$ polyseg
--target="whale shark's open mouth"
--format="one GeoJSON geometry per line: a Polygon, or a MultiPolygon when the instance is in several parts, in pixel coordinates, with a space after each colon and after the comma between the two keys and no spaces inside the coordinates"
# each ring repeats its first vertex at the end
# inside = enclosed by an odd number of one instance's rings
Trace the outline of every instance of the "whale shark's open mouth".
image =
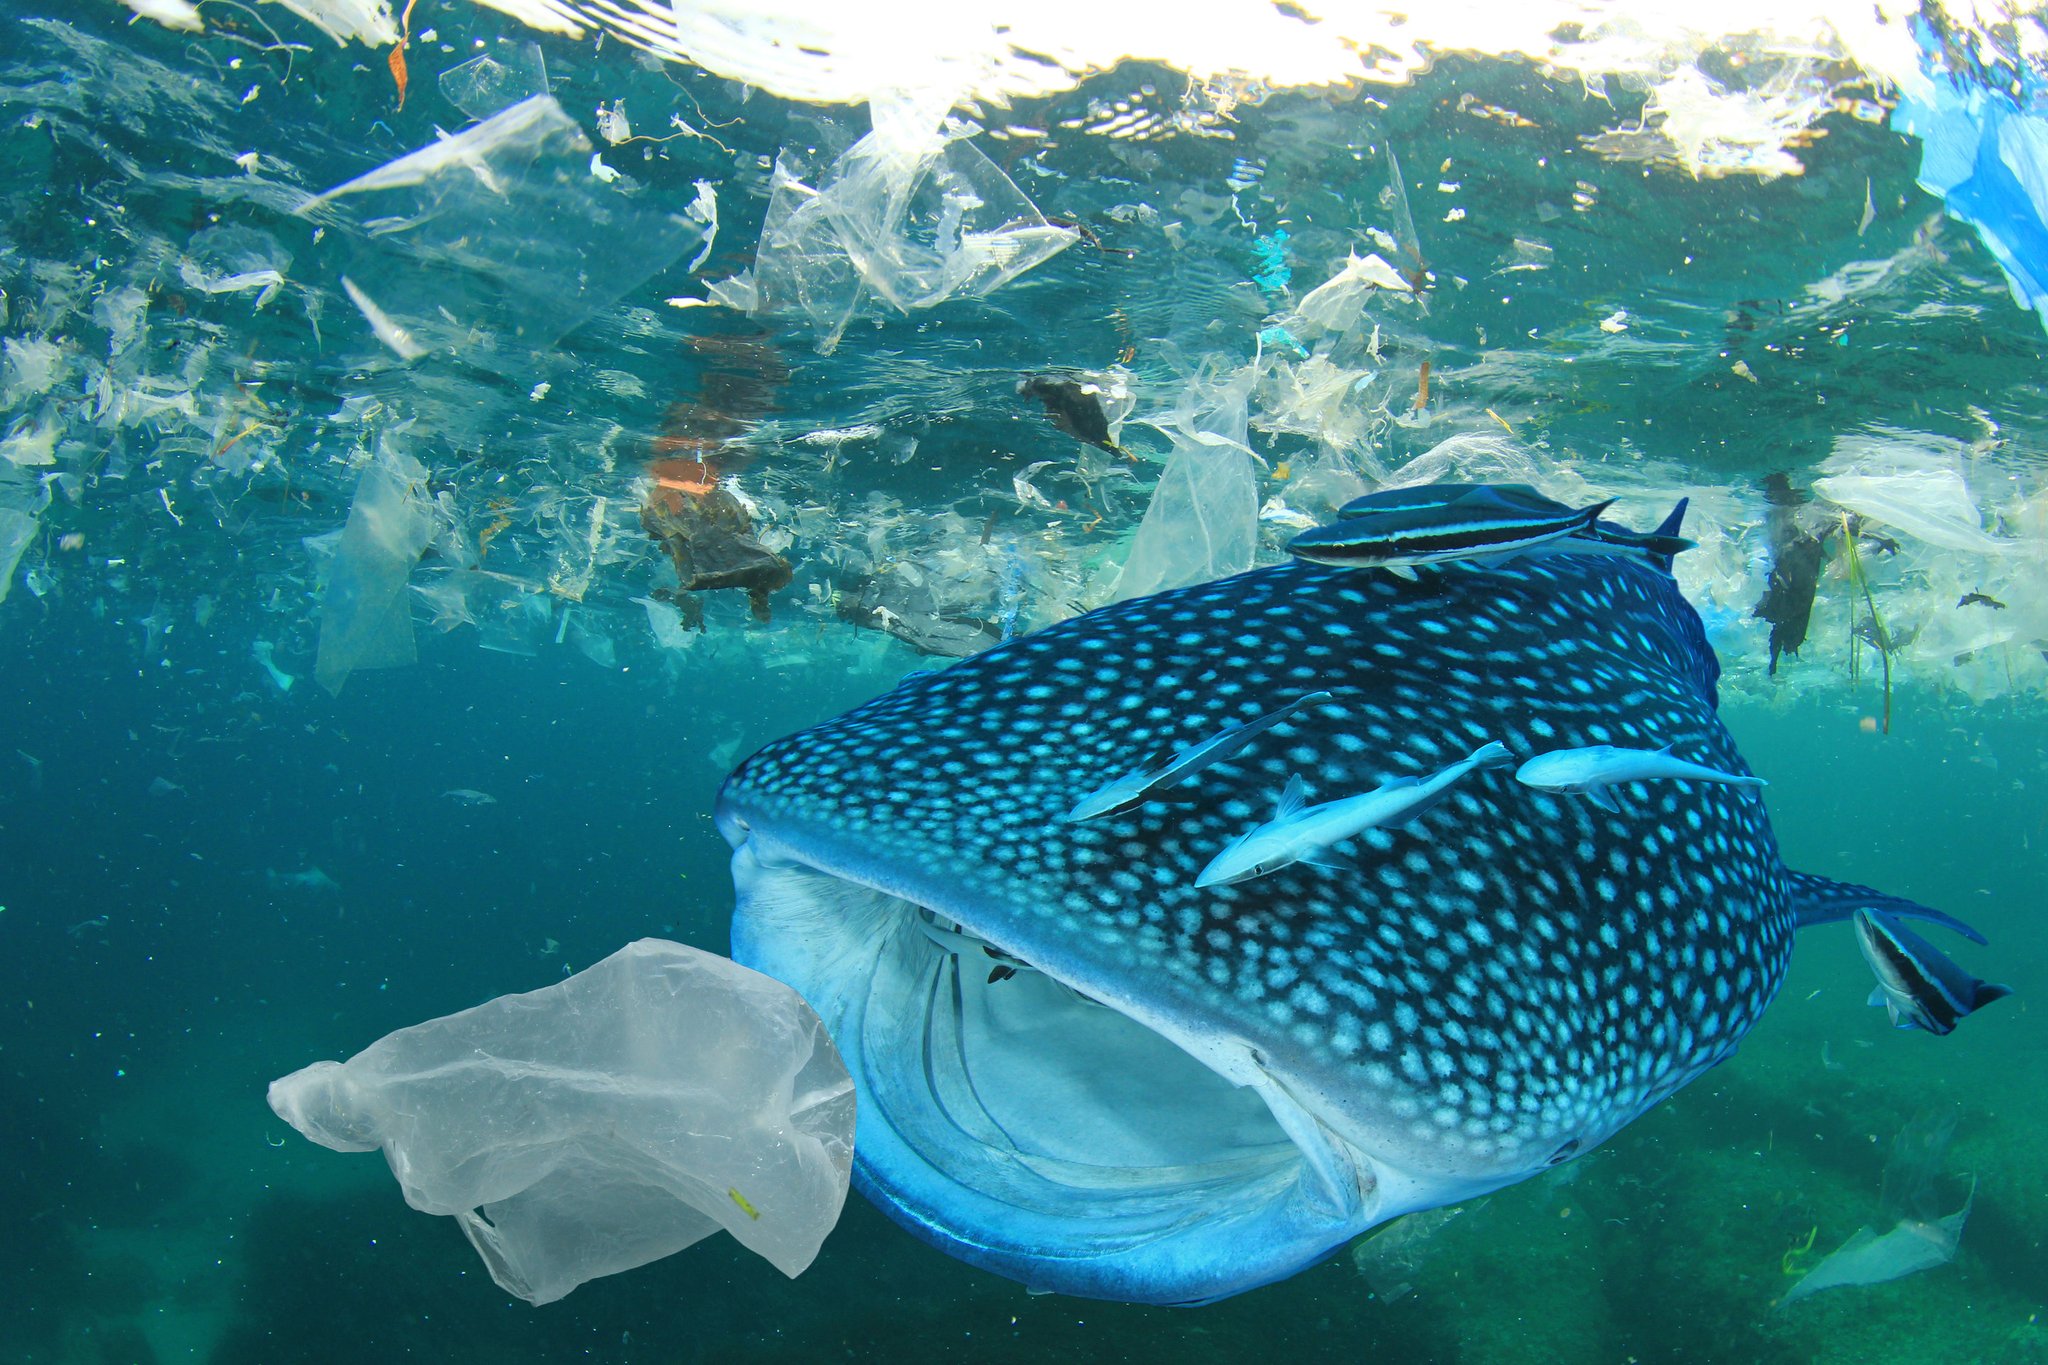
{"type": "Polygon", "coordinates": [[[736,844],[734,958],[794,985],[820,1013],[851,1070],[860,1098],[856,1176],[862,1191],[913,1232],[956,1255],[1038,1289],[1140,1302],[1183,1303],[1212,1299],[1294,1274],[1383,1216],[1374,1166],[1308,1111],[1242,1041],[1202,1037],[1095,997],[961,929],[954,904],[926,905],[804,860],[726,811],[722,823],[736,844]]]}

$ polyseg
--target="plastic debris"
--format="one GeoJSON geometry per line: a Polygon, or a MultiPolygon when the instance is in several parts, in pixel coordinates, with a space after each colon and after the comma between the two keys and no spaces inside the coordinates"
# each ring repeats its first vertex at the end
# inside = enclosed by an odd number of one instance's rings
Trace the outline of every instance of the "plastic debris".
{"type": "Polygon", "coordinates": [[[671,942],[643,938],[554,986],[498,999],[390,1034],[344,1063],[321,1061],[270,1084],[270,1107],[309,1139],[344,1153],[383,1150],[412,1208],[455,1218],[501,1289],[537,1305],[558,1300],[582,1283],[671,1255],[721,1228],[793,1278],[809,1265],[843,1210],[853,1151],[855,1100],[850,1077],[814,1011],[790,988],[721,957],[671,942]]]}
{"type": "Polygon", "coordinates": [[[329,245],[346,259],[344,287],[382,340],[405,359],[418,351],[448,350],[476,363],[530,371],[533,351],[551,345],[586,318],[705,240],[705,223],[646,204],[592,178],[588,138],[550,95],[538,93],[458,134],[444,138],[308,200],[297,212],[325,220],[344,207],[362,213],[362,230],[329,236],[329,245]],[[345,276],[376,282],[375,299],[345,276]]]}
{"type": "Polygon", "coordinates": [[[506,44],[443,72],[438,80],[442,96],[472,119],[483,120],[527,99],[550,93],[543,54],[537,43],[529,42],[521,44],[506,44]]]}
{"type": "Polygon", "coordinates": [[[1252,366],[1224,373],[1209,365],[1190,378],[1172,414],[1146,421],[1168,435],[1174,446],[1114,584],[1112,601],[1218,578],[1250,567],[1257,547],[1260,503],[1248,435],[1247,401],[1256,375],[1252,366]]]}
{"type": "Polygon", "coordinates": [[[363,471],[348,518],[326,570],[315,679],[331,693],[337,694],[355,669],[410,665],[416,658],[409,599],[404,590],[411,572],[433,535],[433,506],[425,496],[426,471],[414,458],[387,448],[363,471]]]}
{"type": "Polygon", "coordinates": [[[2015,303],[2036,312],[2048,327],[2048,172],[2048,115],[2015,106],[2005,91],[1996,91],[1943,74],[1909,84],[1890,117],[1893,128],[1922,139],[1922,159],[1917,179],[1921,188],[1943,200],[1949,214],[1973,226],[2002,267],[2015,303]]]}
{"type": "Polygon", "coordinates": [[[900,96],[871,102],[872,130],[826,166],[787,145],[775,162],[773,188],[748,289],[735,280],[720,301],[752,298],[753,310],[769,315],[802,315],[812,322],[819,354],[831,354],[849,321],[872,299],[904,312],[934,306],[956,295],[984,296],[1078,240],[1078,233],[1050,223],[1001,170],[967,140],[978,128],[944,119],[944,100],[900,96]]]}
{"type": "Polygon", "coordinates": [[[1288,316],[1286,326],[1297,335],[1337,334],[1350,330],[1365,317],[1365,309],[1379,291],[1389,291],[1400,294],[1413,294],[1413,285],[1375,252],[1361,258],[1354,253],[1333,277],[1304,296],[1288,316]]]}
{"type": "Polygon", "coordinates": [[[753,616],[764,623],[771,618],[769,597],[792,582],[793,566],[754,536],[752,517],[733,490],[716,481],[701,461],[672,459],[654,462],[650,467],[651,478],[641,506],[641,521],[648,534],[659,542],[672,559],[682,595],[735,587],[746,591],[753,616]]]}
{"type": "Polygon", "coordinates": [[[369,46],[386,46],[399,42],[400,34],[388,0],[276,0],[282,6],[317,26],[342,46],[353,38],[369,46]]]}
{"type": "Polygon", "coordinates": [[[1957,1254],[1963,1229],[1974,1202],[1975,1182],[1959,1211],[1936,1218],[1930,1208],[1934,1195],[1934,1177],[1938,1174],[1955,1121],[1950,1114],[1919,1115],[1896,1137],[1884,1177],[1885,1204],[1899,1219],[1890,1231],[1880,1235],[1867,1225],[1791,1287],[1779,1303],[1780,1309],[1824,1289],[1884,1283],[1951,1262],[1957,1254]]]}
{"type": "Polygon", "coordinates": [[[2003,554],[2013,548],[2011,543],[1985,534],[1981,514],[1959,469],[1961,444],[1917,433],[1880,431],[1873,434],[1837,438],[1834,452],[1824,466],[1828,474],[1814,482],[1814,490],[1829,500],[1933,545],[1978,554],[2003,554]]]}
{"type": "Polygon", "coordinates": [[[4,602],[11,587],[15,571],[26,549],[33,539],[38,529],[38,521],[36,517],[14,508],[0,507],[0,602],[4,602]]]}

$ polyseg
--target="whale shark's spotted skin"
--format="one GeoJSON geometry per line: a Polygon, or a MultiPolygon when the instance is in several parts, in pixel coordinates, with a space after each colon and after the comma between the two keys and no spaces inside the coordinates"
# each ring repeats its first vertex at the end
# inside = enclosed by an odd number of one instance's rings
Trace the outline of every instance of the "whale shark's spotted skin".
{"type": "Polygon", "coordinates": [[[903,684],[882,698],[758,753],[731,777],[721,802],[816,863],[950,914],[967,929],[1093,996],[1238,1038],[1379,1137],[1381,1153],[1409,1168],[1498,1183],[1590,1147],[1732,1051],[1779,986],[1795,928],[1783,870],[1762,804],[1752,792],[1707,784],[1619,784],[1617,814],[1517,784],[1510,771],[1473,772],[1438,808],[1404,829],[1369,831],[1349,846],[1356,869],[1296,865],[1243,884],[1197,890],[1195,876],[1218,850],[1270,814],[1291,772],[1317,803],[1368,790],[1395,775],[1424,776],[1493,739],[1522,756],[1591,744],[1678,749],[1726,772],[1747,771],[1715,713],[1718,666],[1695,615],[1664,572],[1629,559],[1550,557],[1492,569],[1450,568],[1415,580],[1293,563],[1104,608],[903,684]],[[1157,751],[1194,744],[1314,690],[1334,692],[1175,791],[1178,800],[1079,825],[1060,821],[1077,800],[1157,751]]]}

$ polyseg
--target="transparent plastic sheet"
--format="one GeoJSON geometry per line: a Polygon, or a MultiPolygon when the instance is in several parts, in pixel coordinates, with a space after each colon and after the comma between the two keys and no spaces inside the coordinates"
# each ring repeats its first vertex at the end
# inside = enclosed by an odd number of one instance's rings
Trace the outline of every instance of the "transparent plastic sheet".
{"type": "Polygon", "coordinates": [[[4,602],[8,596],[19,562],[38,530],[38,519],[29,513],[14,508],[0,507],[0,602],[4,602]]]}
{"type": "Polygon", "coordinates": [[[1960,1210],[1945,1216],[1937,1216],[1938,1190],[1955,1121],[1954,1113],[1935,1110],[1915,1115],[1895,1138],[1883,1178],[1884,1211],[1898,1221],[1882,1236],[1866,1225],[1795,1284],[1780,1301],[1781,1308],[1824,1289],[1884,1283],[1951,1262],[1957,1254],[1963,1229],[1974,1203],[1974,1180],[1960,1210]]]}
{"type": "Polygon", "coordinates": [[[1248,401],[1257,373],[1252,365],[1227,372],[1212,361],[1189,378],[1172,413],[1147,421],[1172,439],[1173,448],[1109,596],[1114,601],[1221,577],[1251,567],[1258,543],[1259,501],[1254,456],[1248,444],[1248,401]]]}
{"type": "Polygon", "coordinates": [[[407,360],[429,351],[448,350],[471,362],[524,372],[535,350],[547,346],[703,241],[704,225],[596,179],[590,172],[591,143],[551,95],[537,94],[475,125],[308,200],[298,212],[323,220],[349,213],[354,231],[328,237],[339,277],[380,340],[407,360]]]}
{"type": "Polygon", "coordinates": [[[1333,277],[1304,296],[1283,319],[1283,325],[1304,338],[1348,332],[1366,319],[1366,308],[1380,294],[1412,295],[1413,287],[1409,280],[1375,252],[1361,258],[1353,253],[1333,277]]]}
{"type": "Polygon", "coordinates": [[[539,44],[529,42],[521,44],[500,44],[492,50],[442,72],[437,83],[442,95],[469,117],[480,122],[526,99],[550,93],[545,63],[539,44]]]}
{"type": "Polygon", "coordinates": [[[2004,555],[2016,547],[2009,541],[1986,534],[1978,505],[1965,480],[1961,466],[1965,451],[1961,443],[1925,434],[1884,431],[1838,437],[1823,476],[1812,485],[1818,495],[1931,545],[1976,555],[2004,555]]]}
{"type": "Polygon", "coordinates": [[[425,495],[426,471],[418,461],[386,446],[362,473],[346,524],[326,567],[315,678],[328,692],[338,694],[351,672],[358,669],[397,667],[416,661],[407,579],[434,532],[434,507],[425,495]]]}
{"type": "Polygon", "coordinates": [[[505,997],[392,1033],[343,1063],[322,1061],[271,1083],[270,1107],[309,1139],[343,1153],[383,1150],[412,1208],[455,1218],[501,1289],[537,1305],[555,1301],[590,1279],[619,1273],[674,1253],[722,1228],[792,1278],[807,1268],[840,1215],[849,1183],[856,1113],[851,1079],[814,1011],[790,988],[726,959],[672,942],[643,938],[552,987],[505,997]]]}
{"type": "Polygon", "coordinates": [[[187,287],[212,294],[255,292],[253,307],[259,309],[268,305],[284,284],[294,258],[269,233],[236,225],[209,227],[195,234],[180,265],[180,278],[187,287]]]}
{"type": "Polygon", "coordinates": [[[720,301],[751,303],[753,311],[769,315],[801,315],[811,321],[819,354],[831,354],[849,322],[871,298],[903,312],[934,306],[956,295],[984,296],[1077,241],[1077,233],[1049,223],[1007,175],[967,140],[978,128],[943,120],[949,100],[928,95],[879,97],[871,104],[872,130],[825,166],[787,145],[777,157],[771,197],[750,279],[724,285],[720,301]]]}

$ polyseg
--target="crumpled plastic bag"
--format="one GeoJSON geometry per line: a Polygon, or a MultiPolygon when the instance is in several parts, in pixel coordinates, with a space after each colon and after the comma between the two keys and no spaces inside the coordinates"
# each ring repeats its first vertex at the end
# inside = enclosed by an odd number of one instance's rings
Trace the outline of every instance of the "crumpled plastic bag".
{"type": "Polygon", "coordinates": [[[1821,497],[1933,545],[1973,554],[2002,555],[2015,548],[2011,542],[1986,534],[1981,513],[1960,470],[1964,450],[1959,443],[1929,434],[1879,428],[1867,433],[1839,436],[1825,468],[1827,476],[1814,481],[1813,488],[1821,497]]]}
{"type": "Polygon", "coordinates": [[[1116,601],[1223,577],[1250,568],[1257,548],[1259,504],[1254,455],[1248,444],[1248,398],[1256,377],[1255,366],[1226,372],[1211,364],[1190,378],[1172,414],[1147,421],[1170,437],[1174,446],[1110,594],[1116,601]]]}
{"type": "Polygon", "coordinates": [[[1077,233],[1048,221],[1006,174],[967,140],[978,128],[943,119],[944,101],[928,97],[877,98],[871,105],[872,131],[822,168],[792,145],[780,152],[753,273],[712,289],[715,299],[761,313],[805,315],[814,325],[819,354],[831,354],[852,317],[873,297],[902,312],[933,306],[958,294],[984,296],[1077,241],[1077,233]]]}
{"type": "Polygon", "coordinates": [[[270,1107],[309,1139],[342,1152],[383,1150],[410,1206],[456,1219],[501,1288],[536,1305],[559,1299],[586,1281],[672,1255],[722,1227],[792,1278],[807,1268],[840,1215],[850,1180],[855,1104],[850,1077],[815,1012],[791,988],[722,957],[670,942],[644,938],[552,987],[510,996],[390,1034],[344,1063],[322,1061],[271,1083],[270,1107]]]}

